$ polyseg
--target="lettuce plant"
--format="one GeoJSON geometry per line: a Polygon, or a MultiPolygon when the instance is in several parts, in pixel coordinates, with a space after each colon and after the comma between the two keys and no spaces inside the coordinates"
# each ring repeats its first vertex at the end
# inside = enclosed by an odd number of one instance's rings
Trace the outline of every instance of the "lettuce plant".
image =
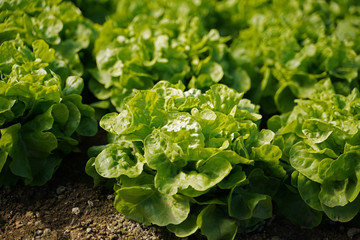
{"type": "Polygon", "coordinates": [[[43,40],[51,47],[55,49],[55,59],[51,62],[53,71],[57,72],[63,79],[69,75],[82,76],[84,69],[81,59],[82,51],[88,48],[94,42],[96,35],[96,30],[94,24],[83,16],[80,10],[72,3],[68,1],[56,0],[19,0],[17,1],[5,0],[0,2],[0,43],[9,40],[14,40],[18,35],[29,48],[35,40],[43,40]]]}
{"type": "Polygon", "coordinates": [[[25,45],[19,38],[9,41],[4,41],[0,46],[0,159],[0,186],[12,184],[21,179],[28,185],[41,185],[48,181],[61,162],[62,156],[72,151],[79,141],[78,136],[91,136],[97,133],[97,123],[94,117],[94,109],[88,105],[82,104],[82,98],[80,94],[84,86],[83,80],[77,76],[68,76],[65,80],[56,74],[51,67],[56,55],[54,49],[50,48],[43,40],[35,40],[32,44],[32,50],[25,45]]]}
{"type": "Polygon", "coordinates": [[[80,59],[87,49],[93,44],[96,33],[94,24],[89,20],[83,17],[79,9],[72,2],[57,0],[11,1],[6,0],[0,2],[0,100],[0,127],[1,131],[0,140],[0,186],[4,184],[12,184],[21,179],[28,185],[41,185],[49,180],[59,165],[63,156],[71,151],[78,143],[80,135],[87,136],[95,135],[97,129],[97,123],[94,118],[94,111],[90,106],[83,104],[81,94],[84,87],[82,76],[84,72],[84,67],[80,59]]]}
{"type": "Polygon", "coordinates": [[[258,114],[258,108],[236,91],[224,85],[218,84],[212,86],[204,93],[196,89],[184,91],[185,87],[181,82],[174,84],[161,80],[149,90],[142,90],[125,99],[124,109],[119,113],[109,113],[101,119],[100,124],[110,135],[108,145],[93,148],[90,152],[95,155],[87,163],[87,172],[98,181],[99,176],[115,180],[115,208],[127,217],[146,224],[154,224],[167,227],[178,236],[185,237],[199,230],[210,239],[233,239],[239,228],[244,231],[255,226],[263,220],[272,216],[271,197],[275,194],[281,180],[285,175],[285,171],[278,163],[282,154],[279,148],[271,143],[275,134],[269,130],[258,130],[258,124],[262,116],[258,114]]]}
{"type": "Polygon", "coordinates": [[[99,100],[106,100],[96,105],[107,108],[106,103],[109,99],[114,107],[120,112],[123,107],[123,99],[131,93],[132,89],[150,89],[157,81],[166,80],[176,84],[180,80],[189,88],[208,89],[212,84],[223,83],[239,91],[247,91],[250,87],[250,80],[246,72],[235,65],[228,48],[227,43],[231,38],[221,36],[216,29],[209,30],[205,28],[201,18],[195,14],[197,8],[188,1],[152,1],[148,3],[141,1],[120,1],[118,11],[103,25],[95,44],[94,54],[98,68],[91,70],[94,79],[90,83],[90,89],[99,100]]]}
{"type": "MultiPolygon", "coordinates": [[[[240,30],[239,36],[234,38],[231,47],[232,54],[238,65],[246,69],[253,82],[248,96],[252,101],[261,105],[264,112],[271,114],[278,112],[284,113],[292,110],[295,105],[294,100],[298,98],[309,98],[314,92],[314,86],[317,82],[327,78],[331,79],[337,93],[348,95],[354,87],[358,87],[358,73],[360,66],[357,38],[358,30],[354,28],[360,17],[358,2],[354,1],[318,1],[314,0],[298,1],[290,1],[279,0],[275,1],[254,1],[254,4],[247,4],[248,0],[243,2],[244,6],[233,9],[238,12],[230,16],[233,18],[243,12],[240,16],[246,27],[240,30]]],[[[223,5],[228,2],[238,2],[236,1],[224,1],[223,5]]]]}
{"type": "MultiPolygon", "coordinates": [[[[288,188],[298,192],[303,200],[312,210],[312,216],[317,219],[308,225],[315,225],[320,223],[322,212],[333,221],[349,222],[360,211],[360,175],[359,168],[360,151],[359,110],[360,96],[359,92],[356,88],[347,96],[336,94],[329,80],[316,84],[317,91],[310,99],[296,100],[296,105],[290,113],[272,117],[268,122],[269,128],[276,131],[276,139],[277,145],[281,146],[283,153],[282,160],[288,165],[287,169],[291,178],[288,188]]],[[[299,218],[294,214],[291,218],[299,218]]]]}

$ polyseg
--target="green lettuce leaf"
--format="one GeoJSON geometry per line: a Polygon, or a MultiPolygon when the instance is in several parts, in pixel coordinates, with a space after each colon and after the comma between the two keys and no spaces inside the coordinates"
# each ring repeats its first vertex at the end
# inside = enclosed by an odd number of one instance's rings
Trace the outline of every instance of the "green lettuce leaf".
{"type": "Polygon", "coordinates": [[[161,194],[149,186],[135,186],[133,187],[127,187],[119,189],[116,193],[114,205],[116,209],[127,217],[148,224],[152,223],[161,226],[165,226],[169,224],[179,224],[186,219],[190,211],[189,202],[184,197],[177,195],[170,196],[161,194]]]}

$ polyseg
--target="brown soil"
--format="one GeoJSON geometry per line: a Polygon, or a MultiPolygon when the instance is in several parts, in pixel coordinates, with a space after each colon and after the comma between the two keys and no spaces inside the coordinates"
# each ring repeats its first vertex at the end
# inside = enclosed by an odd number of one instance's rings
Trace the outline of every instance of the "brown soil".
{"type": "MultiPolygon", "coordinates": [[[[29,239],[48,239],[52,240],[59,239],[131,239],[135,240],[142,239],[161,239],[166,240],[179,239],[164,228],[153,226],[145,226],[125,218],[112,207],[113,194],[104,186],[93,188],[92,179],[85,174],[83,169],[87,160],[86,154],[75,153],[66,158],[57,173],[49,183],[41,187],[31,187],[19,185],[12,187],[0,189],[0,239],[12,240],[29,239]]],[[[348,224],[343,224],[326,221],[316,229],[308,230],[294,225],[282,217],[275,215],[275,217],[267,222],[255,232],[246,234],[238,234],[236,240],[283,240],[287,239],[296,240],[333,240],[360,239],[360,229],[348,224]]],[[[199,233],[187,238],[188,240],[205,239],[199,233]]],[[[82,145],[87,148],[89,143],[82,145]]]]}

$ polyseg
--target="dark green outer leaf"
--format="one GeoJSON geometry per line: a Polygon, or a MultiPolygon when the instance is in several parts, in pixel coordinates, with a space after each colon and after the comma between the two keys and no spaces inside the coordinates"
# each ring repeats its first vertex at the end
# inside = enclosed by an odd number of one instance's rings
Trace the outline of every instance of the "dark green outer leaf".
{"type": "Polygon", "coordinates": [[[150,187],[142,186],[136,186],[134,187],[127,187],[119,189],[116,193],[115,202],[115,208],[127,217],[146,224],[152,223],[162,227],[170,224],[179,224],[187,218],[190,211],[189,202],[183,197],[177,195],[171,196],[164,195],[155,190],[150,187]]]}
{"type": "Polygon", "coordinates": [[[358,213],[360,209],[360,197],[358,196],[356,200],[344,206],[335,207],[331,208],[324,205],[322,205],[323,210],[326,215],[332,220],[334,221],[347,222],[354,218],[358,213]]]}
{"type": "Polygon", "coordinates": [[[177,225],[175,225],[171,224],[167,226],[167,229],[172,232],[178,237],[185,237],[189,236],[194,233],[198,230],[198,227],[196,223],[197,219],[197,215],[196,214],[190,213],[187,219],[181,223],[177,225]]]}
{"type": "Polygon", "coordinates": [[[274,198],[274,202],[275,202],[278,208],[280,213],[286,217],[292,222],[301,226],[308,228],[313,228],[317,226],[321,223],[322,219],[322,212],[314,210],[308,206],[295,190],[290,190],[291,188],[290,186],[282,185],[277,194],[274,198]]]}
{"type": "Polygon", "coordinates": [[[225,209],[220,206],[214,205],[209,205],[203,209],[200,213],[197,218],[197,224],[200,229],[202,234],[206,236],[210,240],[233,240],[237,232],[237,226],[234,220],[230,219],[225,209]]]}

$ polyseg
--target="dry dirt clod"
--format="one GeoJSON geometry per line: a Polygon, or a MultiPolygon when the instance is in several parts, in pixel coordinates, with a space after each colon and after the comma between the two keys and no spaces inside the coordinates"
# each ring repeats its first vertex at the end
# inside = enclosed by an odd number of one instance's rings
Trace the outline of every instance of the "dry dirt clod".
{"type": "Polygon", "coordinates": [[[27,217],[34,217],[34,213],[31,211],[27,211],[25,215],[27,217]]]}
{"type": "Polygon", "coordinates": [[[46,235],[50,235],[51,233],[51,229],[47,228],[45,229],[44,230],[43,234],[46,235]]]}
{"type": "Polygon", "coordinates": [[[136,226],[133,231],[138,234],[141,233],[142,229],[140,228],[142,227],[136,226]]]}
{"type": "Polygon", "coordinates": [[[16,221],[15,226],[16,229],[20,228],[25,225],[21,222],[20,221],[16,221]]]}
{"type": "Polygon", "coordinates": [[[78,235],[79,234],[75,231],[71,231],[70,234],[70,239],[77,239],[78,235]]]}

